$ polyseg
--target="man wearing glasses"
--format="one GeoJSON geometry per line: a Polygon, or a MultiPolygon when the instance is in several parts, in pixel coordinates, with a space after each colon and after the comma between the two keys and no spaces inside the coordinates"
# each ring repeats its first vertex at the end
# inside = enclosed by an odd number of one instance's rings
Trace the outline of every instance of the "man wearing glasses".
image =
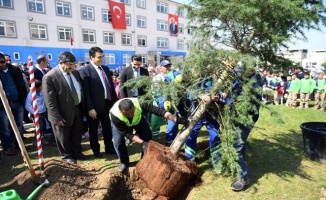
{"type": "Polygon", "coordinates": [[[64,161],[71,164],[75,164],[77,159],[85,160],[86,156],[82,152],[81,140],[83,132],[82,112],[83,106],[82,100],[83,98],[83,93],[81,81],[78,71],[74,70],[76,60],[74,55],[69,52],[62,52],[59,56],[59,65],[55,68],[47,73],[43,78],[42,84],[45,102],[48,110],[48,118],[52,124],[52,128],[56,138],[57,146],[63,160],[64,161]]]}
{"type": "MultiPolygon", "coordinates": [[[[4,91],[13,115],[15,119],[19,131],[22,137],[23,135],[23,123],[24,104],[27,93],[23,79],[22,74],[19,68],[13,66],[7,62],[5,56],[0,52],[0,79],[2,83],[4,91]]],[[[9,119],[1,100],[0,102],[0,136],[3,149],[5,154],[9,156],[16,155],[17,153],[13,148],[11,142],[11,131],[9,119]]],[[[14,146],[19,149],[17,140],[14,137],[14,146]]]]}

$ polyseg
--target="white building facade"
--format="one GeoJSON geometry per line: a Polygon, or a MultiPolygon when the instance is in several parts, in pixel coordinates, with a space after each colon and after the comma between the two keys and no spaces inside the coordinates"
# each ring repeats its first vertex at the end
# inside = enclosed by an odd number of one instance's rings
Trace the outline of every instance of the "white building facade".
{"type": "Polygon", "coordinates": [[[281,56],[290,60],[296,63],[301,63],[299,64],[303,67],[301,68],[312,70],[316,68],[320,68],[323,63],[326,63],[326,48],[324,49],[315,50],[309,53],[307,49],[291,49],[284,53],[279,53],[278,56],[281,56]]]}
{"type": "Polygon", "coordinates": [[[323,63],[326,63],[326,47],[325,49],[321,49],[313,51],[312,52],[308,54],[307,58],[303,59],[302,64],[303,67],[306,68],[310,69],[319,68],[321,67],[323,63]]]}
{"type": "Polygon", "coordinates": [[[187,29],[186,11],[180,8],[182,5],[176,2],[168,0],[114,0],[117,2],[121,2],[125,4],[126,23],[126,30],[117,29],[113,29],[110,16],[109,5],[107,0],[35,0],[0,0],[0,52],[12,56],[12,61],[17,63],[26,62],[29,55],[34,61],[38,55],[47,55],[51,67],[56,66],[59,53],[63,51],[72,51],[78,61],[89,61],[88,49],[94,46],[97,46],[103,49],[105,56],[104,64],[111,68],[128,63],[133,54],[138,54],[142,55],[144,65],[145,64],[157,65],[163,59],[167,59],[174,63],[182,59],[187,55],[189,44],[192,40],[191,30],[187,29]],[[178,15],[178,34],[172,36],[169,32],[168,24],[168,14],[178,15]]]}

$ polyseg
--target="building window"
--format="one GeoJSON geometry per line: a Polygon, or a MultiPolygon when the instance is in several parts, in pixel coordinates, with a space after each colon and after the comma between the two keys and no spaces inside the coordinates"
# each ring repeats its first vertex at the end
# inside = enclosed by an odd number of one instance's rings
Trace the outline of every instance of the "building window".
{"type": "Polygon", "coordinates": [[[16,37],[16,33],[15,22],[11,21],[0,21],[0,37],[16,37]]]}
{"type": "Polygon", "coordinates": [[[192,35],[192,29],[188,28],[187,31],[188,35],[192,35]]]}
{"type": "Polygon", "coordinates": [[[11,8],[13,8],[13,5],[12,0],[0,0],[0,7],[11,8]]]}
{"type": "Polygon", "coordinates": [[[157,23],[157,30],[163,31],[167,31],[168,29],[168,22],[163,20],[158,20],[157,23]]]}
{"type": "Polygon", "coordinates": [[[179,24],[179,28],[178,33],[183,34],[184,32],[184,25],[180,23],[179,24]]]}
{"type": "Polygon", "coordinates": [[[81,18],[84,19],[90,20],[94,20],[94,9],[93,7],[85,6],[81,6],[81,18]]]}
{"type": "Polygon", "coordinates": [[[147,64],[147,55],[141,55],[142,62],[143,64],[147,64]]]}
{"type": "Polygon", "coordinates": [[[83,30],[83,42],[90,43],[95,43],[95,31],[93,30],[83,30]]]}
{"type": "Polygon", "coordinates": [[[126,14],[126,24],[127,26],[131,26],[131,14],[126,14]]]}
{"type": "Polygon", "coordinates": [[[44,10],[44,4],[43,0],[29,0],[27,1],[28,5],[28,11],[39,12],[44,12],[42,13],[46,12],[44,10]]]}
{"type": "Polygon", "coordinates": [[[104,44],[114,44],[115,42],[114,36],[114,32],[104,32],[103,34],[104,40],[103,38],[104,44]]]}
{"type": "Polygon", "coordinates": [[[137,37],[138,45],[139,46],[141,46],[146,47],[147,45],[147,37],[142,35],[140,35],[137,37]]]}
{"type": "Polygon", "coordinates": [[[137,2],[136,3],[138,8],[144,8],[145,10],[146,6],[146,0],[137,0],[137,2]]]}
{"type": "Polygon", "coordinates": [[[129,54],[123,54],[123,64],[126,64],[131,62],[131,55],[129,54]]]}
{"type": "Polygon", "coordinates": [[[14,60],[20,60],[20,54],[18,52],[14,52],[13,54],[14,56],[14,60]]]}
{"type": "Polygon", "coordinates": [[[113,54],[105,54],[105,60],[106,64],[115,64],[115,55],[113,54]]]}
{"type": "Polygon", "coordinates": [[[180,17],[184,17],[184,10],[183,9],[179,7],[178,10],[177,15],[180,17]]]}
{"type": "Polygon", "coordinates": [[[62,16],[71,16],[71,4],[67,2],[65,2],[57,1],[56,3],[56,7],[57,15],[62,16]]]}
{"type": "Polygon", "coordinates": [[[168,48],[168,39],[166,38],[158,38],[157,41],[157,47],[160,48],[168,48]]]}
{"type": "Polygon", "coordinates": [[[31,36],[30,34],[31,39],[47,39],[47,29],[46,25],[40,24],[30,24],[30,32],[31,36]]]}
{"type": "Polygon", "coordinates": [[[131,44],[131,34],[122,34],[122,45],[126,45],[130,46],[131,44]]]}
{"type": "Polygon", "coordinates": [[[130,2],[132,1],[128,0],[120,0],[120,2],[125,4],[126,5],[130,5],[130,2]]]}
{"type": "Polygon", "coordinates": [[[102,21],[107,23],[112,21],[111,14],[109,10],[107,10],[103,9],[102,12],[102,21]]]}
{"type": "Polygon", "coordinates": [[[186,49],[189,50],[191,49],[191,42],[189,41],[187,41],[186,45],[186,49]]]}
{"type": "Polygon", "coordinates": [[[70,35],[72,35],[72,28],[62,27],[58,27],[58,31],[59,41],[70,41],[70,35]]]}
{"type": "Polygon", "coordinates": [[[167,4],[162,2],[157,2],[157,12],[165,13],[169,12],[167,10],[167,4]]]}
{"type": "Polygon", "coordinates": [[[184,49],[184,41],[182,40],[177,40],[177,49],[184,49]]]}
{"type": "Polygon", "coordinates": [[[50,53],[48,53],[47,56],[48,60],[52,60],[53,58],[52,54],[50,53]]]}
{"type": "Polygon", "coordinates": [[[146,26],[146,17],[142,16],[137,16],[137,27],[145,28],[146,26]]]}

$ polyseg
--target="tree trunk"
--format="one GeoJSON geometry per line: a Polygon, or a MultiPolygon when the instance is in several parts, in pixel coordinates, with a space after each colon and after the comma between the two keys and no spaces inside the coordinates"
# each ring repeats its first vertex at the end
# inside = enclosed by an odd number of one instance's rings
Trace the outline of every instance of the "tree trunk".
{"type": "Polygon", "coordinates": [[[188,137],[191,133],[195,126],[202,117],[209,105],[209,104],[200,103],[199,107],[195,112],[191,119],[190,120],[189,126],[184,131],[177,135],[170,147],[171,153],[176,156],[186,141],[188,137]]]}

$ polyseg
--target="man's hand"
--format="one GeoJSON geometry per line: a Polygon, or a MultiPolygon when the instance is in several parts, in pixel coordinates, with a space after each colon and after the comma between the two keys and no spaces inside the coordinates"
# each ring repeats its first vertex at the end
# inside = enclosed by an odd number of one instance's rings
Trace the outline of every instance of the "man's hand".
{"type": "Polygon", "coordinates": [[[201,98],[201,100],[206,104],[208,104],[214,101],[218,101],[219,100],[219,96],[217,96],[217,95],[212,97],[211,95],[203,95],[199,97],[201,98]]]}
{"type": "Polygon", "coordinates": [[[89,111],[89,115],[92,119],[96,119],[97,118],[97,114],[95,110],[96,109],[93,109],[89,111]]]}
{"type": "Polygon", "coordinates": [[[166,112],[164,116],[164,118],[168,119],[172,121],[177,122],[177,117],[172,114],[173,113],[167,112],[166,112]]]}
{"type": "Polygon", "coordinates": [[[65,120],[62,120],[56,123],[56,125],[60,127],[64,127],[65,126],[64,122],[65,124],[65,120]]]}

